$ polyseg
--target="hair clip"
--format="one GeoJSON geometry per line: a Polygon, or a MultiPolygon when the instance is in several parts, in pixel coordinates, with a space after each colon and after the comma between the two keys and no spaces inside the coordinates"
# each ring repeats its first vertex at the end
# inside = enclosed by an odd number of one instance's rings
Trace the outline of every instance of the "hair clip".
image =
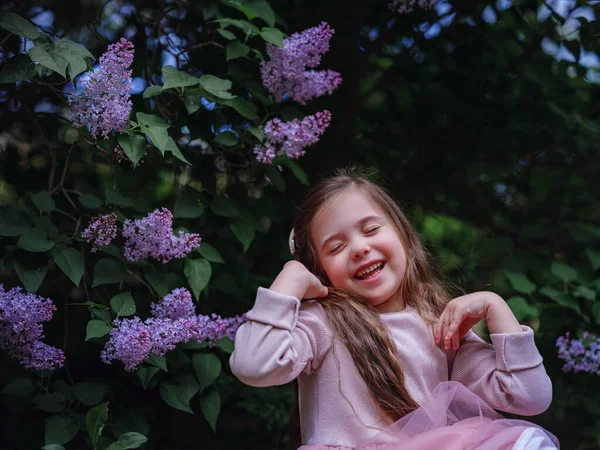
{"type": "Polygon", "coordinates": [[[295,256],[295,235],[293,227],[292,229],[289,236],[288,243],[290,252],[292,256],[295,256]]]}

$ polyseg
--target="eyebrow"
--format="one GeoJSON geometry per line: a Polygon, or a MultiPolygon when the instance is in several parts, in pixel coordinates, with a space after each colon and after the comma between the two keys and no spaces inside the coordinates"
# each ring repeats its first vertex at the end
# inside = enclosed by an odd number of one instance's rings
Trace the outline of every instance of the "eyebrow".
{"type": "MultiPolygon", "coordinates": [[[[374,215],[370,215],[363,218],[356,223],[360,226],[364,226],[364,224],[370,221],[375,220],[380,220],[381,218],[380,216],[374,215]]],[[[340,236],[341,233],[338,232],[331,235],[326,238],[321,246],[321,250],[323,250],[327,243],[332,240],[340,236]]]]}

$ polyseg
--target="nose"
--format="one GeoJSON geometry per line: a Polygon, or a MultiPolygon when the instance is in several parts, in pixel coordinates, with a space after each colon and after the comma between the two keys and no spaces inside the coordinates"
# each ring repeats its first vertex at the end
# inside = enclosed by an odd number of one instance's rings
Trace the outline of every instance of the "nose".
{"type": "Polygon", "coordinates": [[[354,243],[353,244],[351,255],[353,259],[357,259],[362,257],[368,254],[371,250],[371,248],[365,240],[359,240],[354,243]]]}

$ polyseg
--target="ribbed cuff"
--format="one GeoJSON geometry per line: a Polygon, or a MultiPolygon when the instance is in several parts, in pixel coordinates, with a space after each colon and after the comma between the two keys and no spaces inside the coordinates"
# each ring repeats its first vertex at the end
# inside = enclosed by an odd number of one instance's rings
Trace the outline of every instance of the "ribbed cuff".
{"type": "Polygon", "coordinates": [[[496,351],[496,363],[497,369],[509,372],[533,368],[541,364],[543,360],[534,342],[534,335],[533,330],[529,327],[522,325],[523,332],[515,333],[508,333],[490,334],[490,338],[496,351]]]}
{"type": "Polygon", "coordinates": [[[246,315],[247,319],[290,331],[295,327],[301,302],[296,297],[280,294],[264,288],[260,287],[258,289],[255,303],[253,307],[246,315]]]}

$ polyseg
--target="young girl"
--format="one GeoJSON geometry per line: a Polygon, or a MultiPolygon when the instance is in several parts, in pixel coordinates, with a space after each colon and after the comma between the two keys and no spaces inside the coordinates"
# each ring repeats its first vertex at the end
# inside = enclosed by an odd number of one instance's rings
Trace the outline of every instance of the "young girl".
{"type": "Polygon", "coordinates": [[[554,449],[559,445],[553,436],[529,422],[504,419],[492,409],[523,415],[536,415],[546,410],[551,402],[552,387],[534,343],[532,329],[520,325],[502,298],[490,292],[477,292],[450,300],[431,274],[422,245],[399,207],[381,188],[361,175],[343,172],[314,186],[300,207],[289,243],[296,260],[287,262],[269,289],[259,288],[254,306],[247,314],[248,321],[238,329],[230,362],[233,373],[243,382],[253,386],[281,385],[298,378],[302,449],[324,449],[334,447],[393,449],[554,449]],[[481,319],[486,319],[492,344],[487,344],[469,329],[481,319]]]}

